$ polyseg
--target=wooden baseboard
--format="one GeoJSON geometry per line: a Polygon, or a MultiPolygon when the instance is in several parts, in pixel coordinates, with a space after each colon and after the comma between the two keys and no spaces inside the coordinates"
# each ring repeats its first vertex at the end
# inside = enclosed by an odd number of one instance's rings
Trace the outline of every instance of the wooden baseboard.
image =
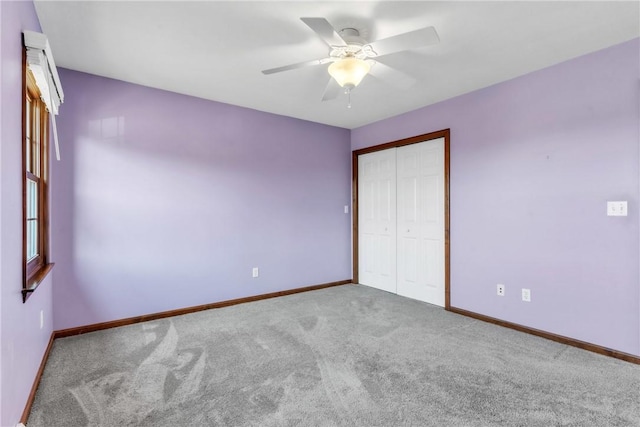
{"type": "Polygon", "coordinates": [[[26,426],[28,419],[35,397],[36,393],[48,359],[50,354],[51,349],[55,338],[55,334],[56,333],[52,332],[47,346],[42,358],[41,363],[34,379],[34,381],[23,412],[21,417],[20,422],[26,426]]]}
{"type": "Polygon", "coordinates": [[[623,352],[611,349],[590,343],[540,330],[517,324],[458,308],[450,307],[446,310],[469,317],[508,328],[540,337],[571,346],[607,356],[619,359],[636,364],[640,364],[640,357],[623,352]]]}
{"type": "Polygon", "coordinates": [[[62,338],[117,327],[170,317],[192,313],[200,311],[230,306],[250,302],[315,290],[352,283],[352,280],[344,280],[288,290],[218,302],[168,311],[133,317],[61,330],[55,331],[54,334],[55,338],[62,338]]]}

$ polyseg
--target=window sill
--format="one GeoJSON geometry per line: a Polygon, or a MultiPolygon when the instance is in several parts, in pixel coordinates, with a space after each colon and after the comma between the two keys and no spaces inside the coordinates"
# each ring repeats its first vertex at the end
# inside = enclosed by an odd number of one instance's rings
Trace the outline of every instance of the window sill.
{"type": "Polygon", "coordinates": [[[52,269],[55,264],[54,263],[50,263],[45,265],[37,271],[27,279],[25,285],[26,285],[22,291],[23,303],[25,303],[32,293],[36,290],[39,285],[46,277],[52,269]]]}

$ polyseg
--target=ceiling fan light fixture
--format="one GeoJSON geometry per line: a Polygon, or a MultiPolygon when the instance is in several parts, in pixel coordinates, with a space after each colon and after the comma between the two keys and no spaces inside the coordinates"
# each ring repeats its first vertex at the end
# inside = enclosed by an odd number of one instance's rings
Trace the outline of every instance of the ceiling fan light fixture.
{"type": "Polygon", "coordinates": [[[359,85],[363,79],[370,72],[370,64],[363,60],[352,57],[347,57],[332,63],[328,68],[329,73],[341,87],[353,88],[359,85]]]}

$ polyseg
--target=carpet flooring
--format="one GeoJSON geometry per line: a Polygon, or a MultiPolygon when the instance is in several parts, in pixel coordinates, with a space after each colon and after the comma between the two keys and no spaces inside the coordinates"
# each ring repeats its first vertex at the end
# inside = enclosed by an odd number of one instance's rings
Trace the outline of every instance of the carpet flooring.
{"type": "Polygon", "coordinates": [[[28,427],[47,426],[606,426],[640,426],[640,366],[635,365],[444,311],[440,308],[363,286],[347,285],[185,315],[55,340],[28,422],[28,427]]]}

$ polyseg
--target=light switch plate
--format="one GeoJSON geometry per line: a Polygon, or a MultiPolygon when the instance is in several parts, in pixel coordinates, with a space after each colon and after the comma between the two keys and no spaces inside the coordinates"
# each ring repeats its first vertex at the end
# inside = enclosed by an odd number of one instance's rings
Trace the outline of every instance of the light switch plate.
{"type": "Polygon", "coordinates": [[[627,216],[628,212],[628,206],[627,201],[607,201],[607,216],[627,216]]]}

